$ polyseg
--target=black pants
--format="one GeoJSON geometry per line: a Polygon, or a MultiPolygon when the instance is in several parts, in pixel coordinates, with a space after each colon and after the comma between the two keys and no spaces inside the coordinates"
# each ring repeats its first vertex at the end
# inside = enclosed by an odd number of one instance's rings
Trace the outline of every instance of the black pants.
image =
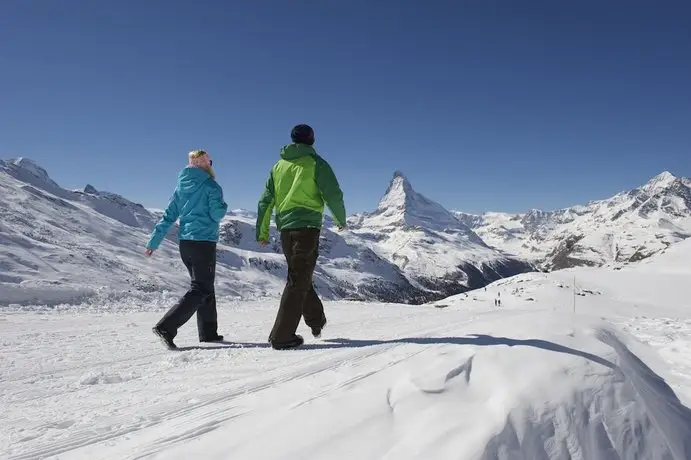
{"type": "Polygon", "coordinates": [[[279,310],[269,338],[272,342],[281,343],[293,340],[302,315],[306,323],[309,328],[321,328],[326,322],[323,305],[313,286],[312,279],[318,256],[320,229],[304,228],[306,229],[285,230],[281,232],[282,248],[288,264],[288,273],[287,282],[282,295],[279,310]]]}
{"type": "Polygon", "coordinates": [[[166,331],[173,337],[177,334],[177,330],[189,320],[196,311],[197,315],[197,323],[199,339],[203,340],[213,338],[217,335],[217,314],[214,284],[215,280],[216,254],[216,242],[180,240],[179,246],[181,259],[187,268],[191,279],[191,284],[189,289],[184,295],[163,317],[156,326],[166,331]]]}

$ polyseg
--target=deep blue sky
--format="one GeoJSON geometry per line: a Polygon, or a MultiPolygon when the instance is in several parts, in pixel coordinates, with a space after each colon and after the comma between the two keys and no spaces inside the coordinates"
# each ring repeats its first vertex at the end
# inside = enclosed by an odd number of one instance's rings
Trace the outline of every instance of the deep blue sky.
{"type": "Polygon", "coordinates": [[[229,206],[254,209],[267,175],[294,124],[306,122],[315,127],[318,151],[333,165],[346,195],[348,213],[374,209],[396,168],[407,174],[416,189],[450,208],[469,211],[553,209],[604,197],[641,184],[665,169],[679,175],[691,175],[691,5],[688,1],[479,1],[173,1],[11,0],[0,3],[0,157],[26,156],[39,162],[62,187],[79,188],[89,183],[153,207],[164,207],[189,149],[209,149],[229,206]]]}

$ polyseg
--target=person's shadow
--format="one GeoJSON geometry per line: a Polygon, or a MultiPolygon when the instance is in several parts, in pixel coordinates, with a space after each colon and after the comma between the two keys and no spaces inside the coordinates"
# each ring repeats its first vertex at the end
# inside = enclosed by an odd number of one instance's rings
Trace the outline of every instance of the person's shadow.
{"type": "MultiPolygon", "coordinates": [[[[411,337],[386,340],[364,340],[340,338],[327,339],[322,343],[305,344],[297,349],[288,351],[351,348],[360,348],[390,344],[412,344],[429,345],[446,344],[459,345],[492,346],[500,345],[511,346],[528,346],[556,352],[570,354],[582,357],[612,369],[617,369],[616,365],[596,355],[571,348],[548,341],[536,339],[513,339],[505,337],[496,337],[488,335],[473,334],[465,337],[411,337]]],[[[257,349],[270,348],[270,344],[266,342],[250,342],[222,341],[210,346],[197,346],[179,347],[178,351],[201,350],[211,350],[241,348],[257,349]]]]}

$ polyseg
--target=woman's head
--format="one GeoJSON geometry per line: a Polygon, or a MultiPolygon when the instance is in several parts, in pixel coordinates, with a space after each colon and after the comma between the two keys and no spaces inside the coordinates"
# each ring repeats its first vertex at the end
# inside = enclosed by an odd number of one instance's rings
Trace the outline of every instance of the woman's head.
{"type": "Polygon", "coordinates": [[[191,166],[198,167],[204,170],[211,175],[212,178],[215,178],[215,174],[212,168],[212,161],[208,153],[204,150],[194,150],[188,153],[190,167],[191,166]]]}

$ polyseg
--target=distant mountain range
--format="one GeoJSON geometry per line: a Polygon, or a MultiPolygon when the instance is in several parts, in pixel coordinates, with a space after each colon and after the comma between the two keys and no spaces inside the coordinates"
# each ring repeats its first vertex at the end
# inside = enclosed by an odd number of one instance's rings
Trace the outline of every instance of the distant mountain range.
{"type": "MultiPolygon", "coordinates": [[[[321,238],[319,266],[315,274],[315,285],[324,298],[416,303],[431,301],[483,286],[498,279],[533,270],[551,270],[580,265],[635,263],[691,235],[691,181],[663,172],[643,186],[604,200],[556,211],[530,211],[519,215],[493,212],[477,215],[450,211],[416,191],[402,173],[396,172],[375,211],[349,216],[347,231],[338,233],[327,215],[321,238]]],[[[81,190],[62,189],[44,169],[26,157],[0,161],[0,299],[0,304],[81,302],[97,296],[113,299],[126,297],[140,301],[143,307],[154,299],[176,296],[187,286],[187,274],[178,256],[175,227],[152,259],[143,257],[144,246],[162,211],[148,209],[117,194],[100,191],[90,184],[81,190]]],[[[235,208],[223,219],[218,249],[217,294],[242,299],[280,296],[287,271],[275,227],[271,231],[272,245],[262,249],[255,243],[255,212],[235,208]]]]}
{"type": "Polygon", "coordinates": [[[526,213],[516,214],[489,212],[479,215],[453,212],[458,219],[472,229],[488,244],[528,260],[547,270],[552,270],[584,265],[595,266],[633,262],[646,258],[673,244],[691,236],[691,180],[675,176],[668,172],[662,172],[644,185],[629,191],[621,192],[610,198],[555,211],[532,210],[526,213]]]}

